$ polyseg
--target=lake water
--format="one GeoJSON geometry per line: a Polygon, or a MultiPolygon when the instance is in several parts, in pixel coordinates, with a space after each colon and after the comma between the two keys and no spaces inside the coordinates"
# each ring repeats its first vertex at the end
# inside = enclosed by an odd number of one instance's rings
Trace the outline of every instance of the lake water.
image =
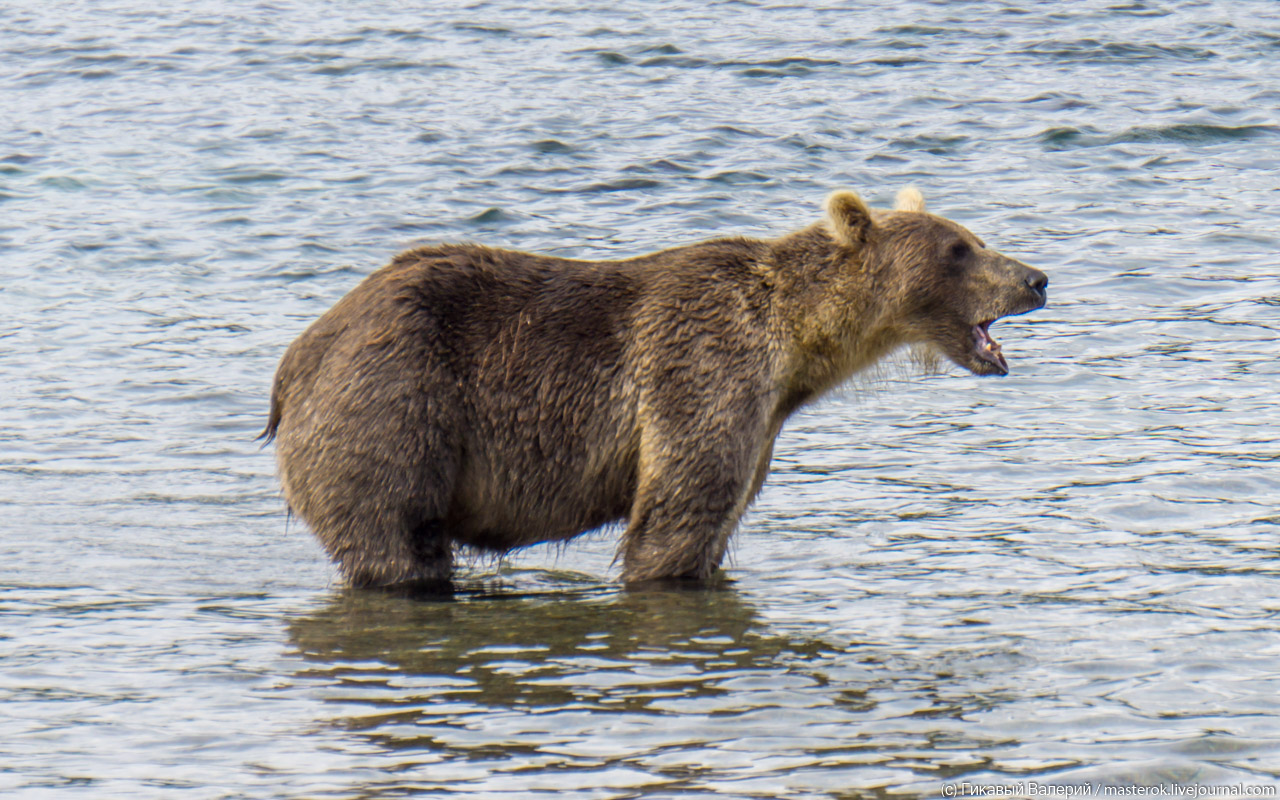
{"type": "Polygon", "coordinates": [[[18,798],[760,797],[936,797],[951,782],[1280,784],[1280,343],[1280,7],[1270,2],[896,2],[834,6],[740,1],[590,4],[251,2],[18,2],[0,6],[0,796],[18,798]],[[933,209],[1052,276],[1048,309],[996,325],[1014,372],[1003,380],[893,368],[795,416],[779,440],[772,478],[738,535],[722,588],[623,592],[610,563],[617,531],[466,566],[460,597],[437,603],[343,589],[310,533],[285,518],[270,450],[259,449],[273,368],[289,342],[366,274],[412,244],[465,240],[580,257],[619,257],[724,234],[774,236],[812,222],[827,191],[848,186],[881,205],[908,182],[922,187],[933,209]]]}

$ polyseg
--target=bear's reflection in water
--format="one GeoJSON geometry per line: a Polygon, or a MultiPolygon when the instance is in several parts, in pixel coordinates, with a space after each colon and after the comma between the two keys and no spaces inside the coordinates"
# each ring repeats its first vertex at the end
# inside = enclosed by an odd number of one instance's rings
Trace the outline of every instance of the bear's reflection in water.
{"type": "MultiPolygon", "coordinates": [[[[448,703],[463,714],[467,706],[633,710],[648,708],[654,701],[724,695],[714,684],[745,671],[786,670],[783,661],[804,662],[824,649],[822,643],[771,635],[756,619],[755,610],[729,586],[624,590],[606,584],[563,584],[548,592],[527,592],[466,586],[450,598],[423,599],[367,590],[342,590],[324,609],[290,624],[290,637],[304,658],[316,665],[305,676],[332,679],[331,700],[418,709],[429,716],[448,703]]],[[[408,721],[404,713],[396,713],[396,722],[408,721]]]]}
{"type": "MultiPolygon", "coordinates": [[[[794,616],[770,620],[730,584],[683,588],[624,589],[559,573],[528,570],[503,573],[513,587],[462,587],[450,599],[422,600],[371,590],[342,590],[323,608],[290,624],[289,636],[305,663],[296,678],[327,705],[317,748],[348,758],[346,781],[359,785],[342,796],[441,794],[532,796],[532,789],[597,796],[603,781],[626,796],[699,789],[721,780],[765,781],[771,788],[761,796],[790,796],[793,784],[824,796],[865,773],[872,783],[918,783],[920,764],[936,753],[948,775],[971,771],[986,763],[985,748],[1000,747],[1017,756],[1022,751],[992,709],[1037,688],[1033,664],[976,626],[942,627],[934,639],[886,637],[863,641],[825,626],[807,636],[794,616]]],[[[1042,755],[1034,740],[1027,754],[1042,755]]]]}

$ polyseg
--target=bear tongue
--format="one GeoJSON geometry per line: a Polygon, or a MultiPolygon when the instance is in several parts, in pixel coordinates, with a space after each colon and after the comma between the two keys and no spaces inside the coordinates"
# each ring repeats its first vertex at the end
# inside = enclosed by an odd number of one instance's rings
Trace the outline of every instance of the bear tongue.
{"type": "Polygon", "coordinates": [[[989,335],[988,330],[991,320],[974,326],[973,330],[975,338],[975,351],[979,358],[995,365],[1005,372],[1008,373],[1008,365],[1002,354],[1001,346],[989,335]]]}

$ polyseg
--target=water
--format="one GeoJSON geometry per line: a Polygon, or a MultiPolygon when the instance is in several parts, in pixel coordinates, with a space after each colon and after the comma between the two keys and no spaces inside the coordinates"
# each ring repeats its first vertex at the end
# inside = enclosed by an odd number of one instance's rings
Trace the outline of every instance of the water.
{"type": "Polygon", "coordinates": [[[13,798],[362,798],[411,796],[619,798],[935,796],[947,781],[1280,783],[1280,532],[1277,423],[1280,169],[1280,12],[1269,2],[892,3],[850,8],[739,2],[542,7],[538,4],[185,3],[175,8],[120,2],[6,4],[0,11],[0,397],[0,793],[13,798]],[[1004,380],[892,370],[798,415],[780,437],[771,481],[736,539],[727,586],[707,591],[621,592],[610,562],[616,531],[466,567],[464,592],[450,603],[345,591],[306,529],[286,523],[269,453],[258,448],[271,374],[286,344],[368,272],[414,243],[467,240],[573,256],[619,257],[720,234],[775,235],[810,223],[829,189],[852,186],[882,205],[905,183],[920,184],[933,208],[1052,275],[1048,309],[996,326],[1015,372],[1004,380]]]}

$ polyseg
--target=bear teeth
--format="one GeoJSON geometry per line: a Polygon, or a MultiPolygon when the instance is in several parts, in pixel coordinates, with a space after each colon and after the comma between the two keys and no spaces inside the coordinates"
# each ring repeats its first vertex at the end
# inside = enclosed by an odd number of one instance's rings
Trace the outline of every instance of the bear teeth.
{"type": "Polygon", "coordinates": [[[978,324],[973,327],[976,354],[980,359],[996,366],[1006,373],[1008,372],[1008,365],[1002,354],[1001,346],[989,334],[988,329],[994,320],[989,320],[978,324]]]}

